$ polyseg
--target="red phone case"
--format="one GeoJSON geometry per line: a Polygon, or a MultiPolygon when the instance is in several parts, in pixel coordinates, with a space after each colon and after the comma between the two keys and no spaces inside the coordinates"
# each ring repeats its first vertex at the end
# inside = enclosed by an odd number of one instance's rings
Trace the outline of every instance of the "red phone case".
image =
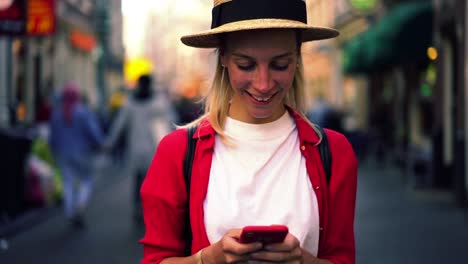
{"type": "Polygon", "coordinates": [[[281,243],[285,238],[289,231],[287,226],[281,225],[272,225],[270,226],[247,226],[243,228],[239,241],[241,243],[247,243],[260,242],[264,244],[281,243]]]}

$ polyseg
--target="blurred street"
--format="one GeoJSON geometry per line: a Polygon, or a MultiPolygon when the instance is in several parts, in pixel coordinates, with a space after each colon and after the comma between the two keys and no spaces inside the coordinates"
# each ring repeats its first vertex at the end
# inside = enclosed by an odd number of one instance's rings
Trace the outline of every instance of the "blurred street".
{"type": "MultiPolygon", "coordinates": [[[[359,177],[358,198],[356,213],[357,264],[413,263],[430,264],[447,263],[455,263],[468,258],[466,247],[468,240],[468,214],[453,205],[453,197],[444,192],[415,191],[404,187],[404,179],[394,168],[388,167],[379,170],[373,161],[366,161],[361,164],[359,177]]],[[[0,264],[45,263],[49,264],[60,263],[138,263],[143,252],[137,241],[144,233],[143,226],[135,225],[132,216],[130,195],[132,179],[122,174],[122,170],[111,168],[102,171],[98,178],[97,189],[92,201],[87,219],[88,225],[84,230],[72,230],[59,211],[45,221],[21,232],[9,240],[9,249],[0,251],[0,264]]]]}
{"type": "MultiPolygon", "coordinates": [[[[207,29],[212,22],[213,1],[199,0],[165,1],[139,0],[0,0],[0,264],[47,263],[139,263],[143,250],[138,241],[144,234],[144,225],[134,220],[140,217],[139,188],[161,138],[175,129],[199,118],[206,109],[214,110],[205,99],[219,88],[216,80],[236,80],[219,63],[224,47],[196,49],[181,42],[181,37],[207,29]]],[[[345,134],[360,161],[355,225],[357,264],[413,263],[468,263],[468,57],[468,2],[464,0],[305,0],[308,25],[332,28],[341,33],[336,38],[302,43],[295,72],[301,93],[295,106],[313,123],[345,134]]],[[[277,89],[276,75],[272,75],[272,89],[277,89]]]]}
{"type": "Polygon", "coordinates": [[[73,229],[65,219],[61,207],[56,209],[49,218],[31,227],[26,226],[15,236],[8,241],[9,249],[0,251],[0,263],[5,264],[36,263],[52,264],[57,263],[123,263],[137,263],[142,254],[141,249],[137,241],[143,236],[144,226],[135,224],[132,213],[131,195],[133,179],[125,175],[120,167],[101,168],[101,172],[96,177],[96,186],[95,193],[90,202],[90,206],[86,216],[87,227],[83,230],[73,229]]]}
{"type": "Polygon", "coordinates": [[[437,191],[417,191],[406,186],[404,177],[394,168],[390,167],[378,168],[374,162],[365,162],[360,166],[355,226],[357,249],[357,264],[413,263],[437,264],[442,263],[457,263],[468,258],[466,247],[468,243],[468,213],[462,209],[455,206],[453,196],[447,192],[437,191]]]}

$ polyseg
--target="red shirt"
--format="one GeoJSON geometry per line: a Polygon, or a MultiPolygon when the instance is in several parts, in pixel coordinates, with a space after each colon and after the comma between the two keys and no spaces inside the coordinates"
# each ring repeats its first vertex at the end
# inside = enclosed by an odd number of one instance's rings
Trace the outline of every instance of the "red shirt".
{"type": "MultiPolygon", "coordinates": [[[[319,138],[309,123],[298,114],[291,110],[289,111],[295,120],[301,145],[300,150],[306,160],[306,167],[314,190],[316,194],[319,210],[320,232],[318,257],[330,261],[335,264],[355,264],[354,218],[357,182],[357,161],[353,150],[347,139],[341,134],[331,130],[326,130],[332,156],[332,174],[330,182],[327,184],[317,145],[319,138]]],[[[144,247],[144,255],[141,264],[160,263],[164,258],[184,256],[185,241],[183,235],[187,198],[183,173],[183,165],[187,144],[187,129],[178,129],[165,137],[160,143],[141,189],[141,193],[146,229],[145,235],[140,241],[144,247]]],[[[190,198],[190,220],[193,237],[192,246],[192,254],[210,245],[205,229],[203,213],[203,204],[207,191],[216,132],[207,120],[203,120],[194,135],[198,140],[193,162],[190,198]]]]}

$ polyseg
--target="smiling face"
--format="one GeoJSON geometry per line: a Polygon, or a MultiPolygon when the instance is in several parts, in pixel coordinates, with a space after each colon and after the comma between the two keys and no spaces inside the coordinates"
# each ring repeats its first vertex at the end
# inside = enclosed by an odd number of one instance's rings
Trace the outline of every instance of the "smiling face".
{"type": "Polygon", "coordinates": [[[221,54],[221,62],[226,67],[229,74],[230,84],[234,91],[229,111],[229,116],[237,120],[249,123],[264,123],[271,122],[281,117],[285,112],[284,99],[292,85],[298,61],[298,48],[295,31],[291,30],[262,30],[260,31],[244,31],[227,34],[225,41],[226,45],[221,54]]]}

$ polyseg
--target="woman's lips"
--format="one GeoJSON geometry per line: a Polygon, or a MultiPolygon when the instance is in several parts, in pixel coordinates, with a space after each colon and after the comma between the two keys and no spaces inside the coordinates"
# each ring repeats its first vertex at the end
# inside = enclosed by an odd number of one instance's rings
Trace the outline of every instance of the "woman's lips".
{"type": "Polygon", "coordinates": [[[271,102],[274,97],[279,93],[277,92],[275,92],[275,93],[271,95],[266,97],[264,96],[256,96],[251,94],[250,92],[246,91],[245,91],[254,101],[255,102],[259,104],[267,104],[271,102]]]}

